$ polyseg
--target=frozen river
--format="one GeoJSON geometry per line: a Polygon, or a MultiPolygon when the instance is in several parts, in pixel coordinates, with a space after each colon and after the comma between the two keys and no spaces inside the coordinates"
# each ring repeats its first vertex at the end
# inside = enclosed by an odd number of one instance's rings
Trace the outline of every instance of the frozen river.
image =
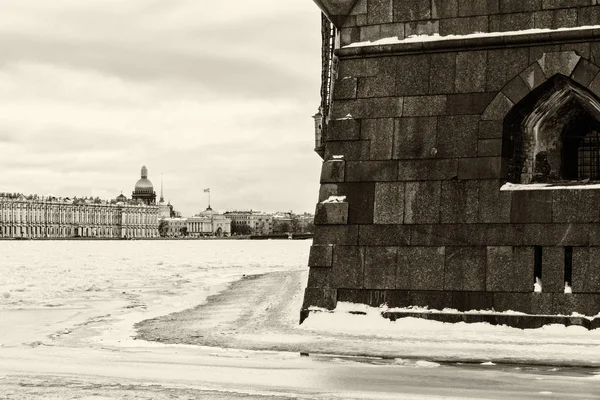
{"type": "Polygon", "coordinates": [[[274,399],[466,399],[600,398],[599,368],[578,369],[558,367],[495,366],[490,360],[553,360],[564,365],[584,362],[593,365],[600,361],[600,334],[564,328],[535,332],[485,326],[447,326],[429,321],[394,322],[378,320],[376,315],[352,316],[346,313],[313,315],[301,328],[297,324],[303,289],[306,282],[309,241],[0,241],[0,399],[235,399],[239,398],[274,399]],[[351,357],[358,354],[380,355],[386,359],[351,357]],[[310,357],[301,357],[299,352],[310,352],[310,357]]]}

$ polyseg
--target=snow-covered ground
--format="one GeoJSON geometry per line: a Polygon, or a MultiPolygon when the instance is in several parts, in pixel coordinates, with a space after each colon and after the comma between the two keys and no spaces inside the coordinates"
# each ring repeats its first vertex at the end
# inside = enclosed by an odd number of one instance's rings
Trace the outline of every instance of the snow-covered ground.
{"type": "Polygon", "coordinates": [[[592,398],[600,395],[597,368],[582,370],[559,367],[498,366],[494,363],[507,361],[597,365],[600,360],[600,333],[560,327],[529,331],[483,325],[452,325],[408,319],[392,323],[381,318],[377,309],[363,309],[367,315],[350,315],[347,311],[361,306],[344,304],[334,313],[315,313],[300,327],[297,322],[308,271],[306,267],[310,241],[277,241],[218,241],[36,242],[32,241],[0,242],[0,399],[17,398],[40,399],[90,399],[125,398],[134,399],[327,398],[362,399],[557,398],[592,398]],[[456,365],[456,361],[471,361],[477,364],[456,365]],[[309,352],[311,357],[301,357],[300,352],[309,352]]]}

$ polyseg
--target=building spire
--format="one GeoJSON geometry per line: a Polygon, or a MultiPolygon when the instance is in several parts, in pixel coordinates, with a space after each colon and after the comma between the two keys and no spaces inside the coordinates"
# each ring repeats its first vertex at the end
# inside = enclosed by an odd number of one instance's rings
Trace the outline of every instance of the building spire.
{"type": "Polygon", "coordinates": [[[160,203],[164,203],[164,199],[163,186],[163,175],[161,172],[161,188],[160,203]]]}

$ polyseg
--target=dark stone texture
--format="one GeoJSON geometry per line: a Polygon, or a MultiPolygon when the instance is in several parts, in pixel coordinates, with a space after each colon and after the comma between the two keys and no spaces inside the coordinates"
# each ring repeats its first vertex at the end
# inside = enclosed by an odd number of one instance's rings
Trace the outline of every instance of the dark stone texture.
{"type": "Polygon", "coordinates": [[[533,289],[534,248],[521,246],[517,247],[507,246],[491,246],[487,248],[487,265],[486,290],[496,292],[508,291],[521,292],[531,292],[533,289]]]}
{"type": "Polygon", "coordinates": [[[365,225],[360,227],[358,241],[361,246],[405,246],[409,245],[411,232],[410,227],[403,225],[365,225]]]}
{"type": "Polygon", "coordinates": [[[393,5],[394,21],[403,21],[426,20],[431,18],[432,14],[431,0],[393,0],[393,5]]]}
{"type": "Polygon", "coordinates": [[[331,267],[332,263],[333,245],[312,245],[310,250],[308,263],[309,267],[331,267]]]}
{"type": "Polygon", "coordinates": [[[469,291],[484,291],[486,284],[486,248],[474,246],[464,247],[446,247],[445,256],[445,277],[444,290],[469,291]]]}
{"type": "Polygon", "coordinates": [[[458,15],[459,6],[459,0],[432,0],[432,18],[438,18],[445,19],[459,16],[458,15]]]}
{"type": "Polygon", "coordinates": [[[452,293],[448,292],[434,291],[409,291],[408,298],[409,296],[409,303],[411,306],[422,307],[428,307],[429,309],[442,310],[446,308],[450,308],[452,305],[452,293]]]}
{"type": "Polygon", "coordinates": [[[477,141],[477,152],[478,156],[483,157],[496,157],[502,155],[502,139],[482,139],[477,141]]]}
{"type": "Polygon", "coordinates": [[[553,297],[553,312],[557,314],[569,315],[575,312],[588,316],[597,316],[600,312],[600,294],[562,294],[556,293],[553,297]]]}
{"type": "Polygon", "coordinates": [[[538,11],[534,13],[535,24],[535,28],[542,29],[552,29],[574,27],[577,25],[577,10],[573,9],[565,10],[538,11]]]}
{"type": "Polygon", "coordinates": [[[330,267],[325,268],[319,267],[310,267],[307,285],[308,288],[320,288],[329,287],[330,277],[330,267]]]}
{"type": "Polygon", "coordinates": [[[543,292],[554,293],[564,293],[565,285],[564,277],[565,259],[565,247],[543,247],[542,252],[542,288],[543,292]]]}
{"type": "Polygon", "coordinates": [[[369,158],[370,150],[370,142],[366,140],[361,140],[359,141],[335,142],[327,142],[325,146],[325,159],[330,160],[334,156],[339,155],[343,155],[345,160],[351,161],[352,160],[361,160],[369,158]]]}
{"type": "Polygon", "coordinates": [[[496,91],[501,89],[510,80],[517,75],[529,65],[529,52],[527,48],[518,48],[516,49],[511,49],[497,50],[488,52],[488,66],[487,85],[486,87],[488,91],[496,91]]]}
{"type": "Polygon", "coordinates": [[[512,191],[511,194],[512,198],[511,209],[511,223],[548,223],[552,222],[552,191],[544,190],[539,190],[537,191],[512,191]]]}
{"type": "Polygon", "coordinates": [[[442,182],[441,191],[441,223],[476,223],[478,219],[478,209],[479,185],[477,181],[469,181],[451,180],[442,182]]]}
{"type": "Polygon", "coordinates": [[[503,94],[508,98],[514,103],[516,104],[522,100],[526,96],[531,92],[528,86],[523,80],[520,75],[515,76],[502,90],[503,94]]]}
{"type": "Polygon", "coordinates": [[[368,289],[394,289],[396,282],[397,247],[367,247],[365,251],[365,256],[364,287],[368,289]]]}
{"type": "Polygon", "coordinates": [[[417,180],[426,181],[440,180],[455,179],[458,175],[458,161],[455,159],[445,159],[433,160],[407,160],[398,162],[399,173],[398,176],[398,180],[403,181],[413,181],[417,180]]]}
{"type": "Polygon", "coordinates": [[[374,201],[375,183],[371,182],[359,182],[355,183],[346,183],[344,194],[347,198],[346,200],[349,204],[348,223],[353,224],[373,224],[373,219],[374,201]]]}
{"type": "Polygon", "coordinates": [[[357,95],[357,79],[350,77],[345,77],[336,81],[333,92],[333,100],[340,100],[355,99],[357,95]]]}
{"type": "Polygon", "coordinates": [[[508,168],[506,162],[500,157],[479,157],[477,158],[462,158],[459,160],[458,171],[458,179],[500,179],[508,174],[504,170],[508,168]]]}
{"type": "Polygon", "coordinates": [[[433,151],[436,145],[436,141],[438,117],[421,117],[419,118],[404,118],[396,119],[394,131],[394,135],[393,158],[398,159],[426,158],[430,158],[434,156],[433,151]]]}
{"type": "Polygon", "coordinates": [[[336,202],[334,203],[321,203],[317,204],[314,222],[316,226],[317,225],[335,225],[346,224],[348,221],[348,202],[336,202]]]}
{"type": "Polygon", "coordinates": [[[368,24],[374,24],[389,23],[393,22],[393,13],[392,0],[367,0],[368,20],[368,24]]]}
{"type": "Polygon", "coordinates": [[[317,244],[326,245],[330,244],[335,245],[358,245],[358,226],[341,225],[339,226],[321,226],[315,227],[315,230],[313,242],[316,246],[317,244]]]}
{"type": "Polygon", "coordinates": [[[362,288],[364,280],[364,248],[353,246],[335,246],[333,250],[333,261],[331,271],[331,285],[335,288],[362,288]]]}
{"type": "Polygon", "coordinates": [[[384,182],[380,183],[376,183],[375,190],[374,213],[373,219],[375,224],[402,224],[404,215],[404,183],[398,182],[384,182]]]}
{"type": "Polygon", "coordinates": [[[459,116],[441,117],[439,121],[439,126],[437,134],[437,144],[438,156],[441,158],[472,157],[477,155],[477,144],[479,116],[475,115],[463,115],[459,116]]]}
{"type": "Polygon", "coordinates": [[[430,55],[411,55],[409,56],[405,56],[398,59],[398,66],[396,74],[396,96],[402,96],[421,95],[429,93],[430,63],[430,55]]]}
{"type": "Polygon", "coordinates": [[[398,256],[396,282],[396,289],[415,290],[444,290],[444,274],[445,252],[444,247],[398,247],[398,256]]]}
{"type": "Polygon", "coordinates": [[[410,306],[409,295],[409,291],[399,290],[388,290],[386,298],[388,307],[393,308],[407,307],[410,306]]]}
{"type": "Polygon", "coordinates": [[[330,183],[343,182],[345,178],[345,162],[342,160],[331,160],[323,162],[322,166],[321,177],[321,183],[330,183]]]}
{"type": "Polygon", "coordinates": [[[510,223],[511,197],[511,192],[501,191],[502,181],[496,180],[482,180],[477,183],[479,183],[479,209],[478,222],[483,223],[510,223]]]}
{"type": "Polygon", "coordinates": [[[498,0],[459,0],[459,16],[463,17],[466,16],[487,15],[499,13],[499,5],[498,0]]]}
{"type": "Polygon", "coordinates": [[[474,17],[452,18],[440,20],[440,35],[444,36],[449,35],[464,35],[479,32],[489,32],[488,16],[476,16],[474,17]]]}
{"type": "MultiPolygon", "coordinates": [[[[539,64],[537,63],[532,64],[519,75],[530,89],[533,90],[536,88],[546,80],[545,76],[539,64]]],[[[531,56],[530,59],[531,62],[531,56]]]]}
{"type": "Polygon", "coordinates": [[[429,116],[444,115],[446,111],[446,105],[447,97],[443,95],[439,95],[435,96],[412,96],[404,98],[404,107],[402,116],[408,117],[429,116]]]}
{"type": "Polygon", "coordinates": [[[514,104],[504,93],[500,92],[489,104],[482,116],[483,121],[503,121],[506,115],[514,106],[514,104]]]}
{"type": "Polygon", "coordinates": [[[368,300],[367,291],[363,289],[355,289],[339,288],[337,295],[337,302],[346,302],[358,304],[367,304],[368,300]]]}
{"type": "Polygon", "coordinates": [[[487,107],[496,94],[495,92],[485,92],[481,93],[450,94],[447,95],[447,114],[450,115],[473,114],[481,114],[487,107]]]}
{"type": "Polygon", "coordinates": [[[398,177],[398,163],[395,161],[348,161],[346,164],[346,170],[345,177],[347,182],[392,181],[396,181],[398,177]]]}
{"type": "Polygon", "coordinates": [[[600,269],[600,248],[594,247],[587,248],[585,247],[574,247],[573,252],[573,256],[572,289],[573,293],[600,293],[600,278],[598,272],[600,269]]]}
{"type": "Polygon", "coordinates": [[[430,63],[429,92],[431,94],[440,94],[453,93],[455,89],[456,65],[456,53],[443,53],[439,54],[432,54],[430,63]]]}
{"type": "Polygon", "coordinates": [[[341,196],[341,191],[340,186],[344,185],[341,183],[330,183],[326,184],[321,184],[320,186],[318,203],[325,200],[332,196],[341,196]]]}
{"type": "Polygon", "coordinates": [[[460,93],[482,92],[485,91],[486,82],[487,60],[487,52],[483,51],[473,51],[469,52],[461,52],[456,55],[456,91],[460,93]]]}
{"type": "Polygon", "coordinates": [[[462,312],[466,311],[477,310],[493,310],[493,293],[483,292],[453,292],[452,301],[452,308],[462,312]]]}
{"type": "Polygon", "coordinates": [[[362,138],[370,141],[370,159],[375,160],[388,160],[392,158],[392,153],[394,138],[394,119],[390,118],[384,119],[365,119],[361,121],[362,130],[361,132],[362,138]]]}
{"type": "Polygon", "coordinates": [[[585,222],[598,222],[600,219],[600,191],[594,190],[552,190],[552,200],[553,216],[552,221],[561,223],[568,222],[578,223],[585,222]]]}
{"type": "Polygon", "coordinates": [[[302,307],[305,311],[310,307],[318,307],[327,309],[332,310],[335,308],[337,302],[336,295],[336,290],[325,287],[323,288],[309,288],[311,287],[305,289],[304,301],[302,307]]]}
{"type": "Polygon", "coordinates": [[[393,75],[385,75],[381,75],[369,77],[359,77],[357,87],[357,98],[385,97],[394,96],[395,78],[393,75]]]}
{"type": "Polygon", "coordinates": [[[326,141],[337,141],[358,140],[360,137],[360,132],[361,122],[357,120],[351,119],[343,119],[339,120],[330,120],[328,127],[326,141]]]}
{"type": "Polygon", "coordinates": [[[588,86],[592,81],[596,77],[600,71],[599,67],[586,60],[582,58],[577,65],[574,71],[573,70],[572,78],[577,82],[584,86],[588,86]]]}
{"type": "Polygon", "coordinates": [[[402,117],[403,97],[382,97],[380,98],[363,98],[355,100],[346,100],[334,102],[330,116],[334,119],[353,118],[357,119],[374,118],[402,117]]]}
{"type": "Polygon", "coordinates": [[[547,315],[553,312],[553,293],[531,293],[494,293],[494,310],[500,312],[511,311],[517,311],[529,314],[547,315]]]}
{"type": "Polygon", "coordinates": [[[441,187],[440,182],[434,181],[426,182],[407,182],[405,186],[405,216],[404,220],[405,224],[420,224],[435,223],[439,222],[440,216],[440,197],[441,187]]]}
{"type": "Polygon", "coordinates": [[[501,139],[503,132],[503,125],[502,121],[480,121],[479,126],[479,139],[501,139]]]}
{"type": "Polygon", "coordinates": [[[517,13],[494,15],[490,16],[490,31],[495,32],[499,32],[534,29],[535,23],[534,12],[525,12],[523,13],[517,13]]]}

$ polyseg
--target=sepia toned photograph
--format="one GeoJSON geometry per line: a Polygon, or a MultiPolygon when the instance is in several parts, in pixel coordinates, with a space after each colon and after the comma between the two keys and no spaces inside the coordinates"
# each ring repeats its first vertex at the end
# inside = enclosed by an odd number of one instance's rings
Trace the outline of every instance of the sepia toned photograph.
{"type": "Polygon", "coordinates": [[[461,400],[600,399],[600,2],[596,0],[266,0],[222,2],[203,0],[0,0],[0,400],[253,400],[461,400]]]}

